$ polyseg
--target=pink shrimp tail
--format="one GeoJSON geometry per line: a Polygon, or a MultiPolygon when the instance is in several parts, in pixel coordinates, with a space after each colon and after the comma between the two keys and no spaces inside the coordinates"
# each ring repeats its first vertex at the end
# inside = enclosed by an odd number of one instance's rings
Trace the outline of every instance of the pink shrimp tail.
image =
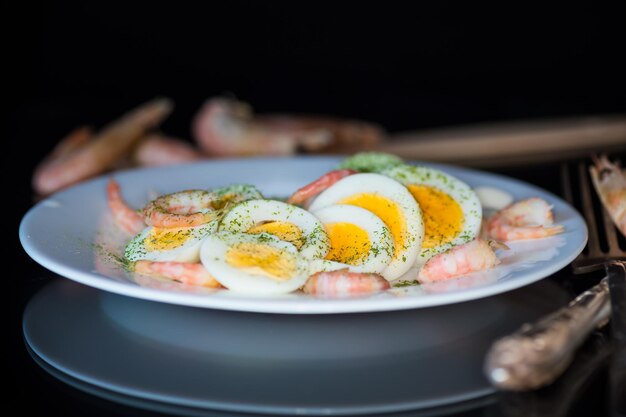
{"type": "Polygon", "coordinates": [[[336,298],[367,295],[372,294],[386,290],[390,288],[390,283],[380,275],[373,273],[353,273],[344,268],[343,270],[327,272],[320,272],[313,275],[308,279],[303,288],[303,292],[313,295],[336,298]]]}
{"type": "Polygon", "coordinates": [[[107,185],[107,193],[108,203],[112,213],[115,223],[123,230],[129,234],[134,236],[143,230],[146,227],[143,216],[128,206],[122,198],[120,184],[111,177],[107,185]]]}
{"type": "Polygon", "coordinates": [[[489,243],[481,239],[476,239],[465,244],[454,247],[429,259],[419,272],[418,280],[423,283],[431,283],[450,279],[491,268],[499,263],[499,261],[489,243]]]}
{"type": "Polygon", "coordinates": [[[357,171],[349,169],[337,169],[329,172],[312,182],[297,190],[287,201],[289,204],[302,204],[313,197],[314,197],[340,180],[350,175],[358,173],[357,171]]]}

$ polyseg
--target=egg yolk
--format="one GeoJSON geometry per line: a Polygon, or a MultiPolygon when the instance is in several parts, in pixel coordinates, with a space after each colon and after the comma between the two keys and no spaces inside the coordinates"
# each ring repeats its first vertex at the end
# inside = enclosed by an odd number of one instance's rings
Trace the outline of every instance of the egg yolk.
{"type": "Polygon", "coordinates": [[[405,247],[406,223],[401,211],[397,204],[393,201],[377,194],[370,194],[364,193],[350,196],[340,201],[339,204],[349,204],[361,207],[373,213],[383,221],[389,229],[393,238],[395,250],[394,257],[405,247]]]}
{"type": "Polygon", "coordinates": [[[419,205],[421,210],[424,223],[424,237],[422,245],[423,248],[430,248],[451,242],[461,232],[464,221],[463,211],[457,201],[444,192],[433,187],[421,185],[408,185],[407,187],[419,205]]]}
{"type": "Polygon", "coordinates": [[[150,231],[144,240],[144,245],[148,251],[160,251],[171,250],[181,246],[193,235],[193,228],[156,228],[156,227],[150,230],[150,231]]]}
{"type": "Polygon", "coordinates": [[[297,266],[296,258],[290,253],[284,250],[268,245],[245,242],[241,242],[228,249],[225,259],[228,264],[238,269],[252,274],[265,276],[278,281],[284,281],[288,280],[295,275],[297,266]]]}
{"type": "Polygon", "coordinates": [[[341,222],[343,223],[329,223],[324,225],[330,240],[330,251],[326,257],[326,259],[356,266],[362,264],[365,260],[371,248],[371,243],[367,232],[354,224],[341,222]]]}
{"type": "Polygon", "coordinates": [[[272,221],[270,222],[262,223],[254,226],[246,232],[250,234],[259,234],[264,232],[275,236],[282,240],[290,242],[299,249],[304,245],[304,241],[301,229],[293,223],[280,221],[272,221]]]}

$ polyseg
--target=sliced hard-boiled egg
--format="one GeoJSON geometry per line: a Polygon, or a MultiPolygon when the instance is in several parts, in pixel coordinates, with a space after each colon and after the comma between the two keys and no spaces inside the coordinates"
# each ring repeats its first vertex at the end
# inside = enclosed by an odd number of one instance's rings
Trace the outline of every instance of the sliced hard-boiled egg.
{"type": "Polygon", "coordinates": [[[371,173],[362,173],[348,176],[342,179],[325,190],[316,197],[309,207],[310,212],[317,212],[322,208],[337,204],[347,204],[357,206],[370,211],[382,220],[390,231],[394,245],[394,250],[392,258],[388,265],[381,273],[387,280],[396,279],[408,271],[414,264],[420,251],[423,234],[423,225],[420,210],[415,200],[405,186],[387,176],[371,173]]]}
{"type": "Polygon", "coordinates": [[[263,197],[260,191],[255,186],[247,184],[236,184],[218,188],[211,190],[214,197],[213,208],[218,209],[224,208],[226,206],[253,199],[262,199],[263,197]]]}
{"type": "Polygon", "coordinates": [[[238,233],[220,231],[207,237],[201,246],[200,259],[207,271],[221,284],[230,290],[245,293],[262,295],[288,293],[296,290],[304,284],[309,276],[309,260],[302,256],[294,245],[275,236],[264,232],[258,234],[238,233]]]}
{"type": "Polygon", "coordinates": [[[391,167],[403,164],[402,159],[394,155],[381,152],[360,152],[343,160],[339,166],[339,168],[350,169],[360,172],[370,172],[379,173],[384,170],[391,167]]]}
{"type": "Polygon", "coordinates": [[[199,261],[199,254],[200,246],[207,235],[211,234],[217,230],[217,221],[213,221],[206,224],[192,227],[169,228],[147,227],[127,244],[124,254],[127,259],[134,262],[139,260],[160,261],[195,262],[199,261]]]}
{"type": "Polygon", "coordinates": [[[423,263],[433,256],[449,249],[454,246],[466,243],[474,239],[480,231],[482,212],[481,204],[476,194],[467,184],[451,175],[437,169],[423,166],[400,165],[387,170],[382,173],[405,185],[418,203],[421,209],[424,222],[424,238],[418,263],[423,263]]]}
{"type": "MultiPolygon", "coordinates": [[[[394,253],[394,245],[391,233],[383,221],[371,212],[356,206],[344,204],[338,204],[325,207],[313,213],[323,224],[330,241],[330,250],[325,259],[332,262],[340,263],[342,267],[346,267],[352,272],[380,273],[387,267],[394,253]]],[[[338,265],[333,265],[332,270],[337,269],[338,265]]]]}
{"type": "Polygon", "coordinates": [[[220,230],[253,234],[268,233],[275,236],[296,246],[302,256],[311,259],[320,259],[325,257],[329,250],[329,244],[328,237],[321,222],[311,213],[299,207],[279,201],[258,199],[246,201],[235,206],[226,213],[220,224],[220,230]]]}

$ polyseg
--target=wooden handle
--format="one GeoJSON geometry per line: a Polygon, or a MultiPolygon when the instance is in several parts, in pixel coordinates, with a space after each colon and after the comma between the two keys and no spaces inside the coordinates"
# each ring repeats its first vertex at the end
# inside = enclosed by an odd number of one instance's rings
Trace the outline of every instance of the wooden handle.
{"type": "Polygon", "coordinates": [[[474,125],[414,132],[399,133],[391,136],[389,141],[383,143],[378,150],[395,154],[407,159],[433,161],[472,166],[490,166],[519,163],[529,163],[577,157],[593,152],[621,150],[626,148],[626,114],[593,116],[543,121],[504,122],[489,124],[474,125]]]}

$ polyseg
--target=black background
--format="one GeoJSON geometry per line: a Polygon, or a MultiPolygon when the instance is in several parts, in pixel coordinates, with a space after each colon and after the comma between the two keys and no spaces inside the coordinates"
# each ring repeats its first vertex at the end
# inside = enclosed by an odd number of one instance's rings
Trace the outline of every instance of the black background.
{"type": "Polygon", "coordinates": [[[436,1],[407,4],[396,2],[346,5],[335,2],[133,2],[95,1],[79,3],[15,4],[3,7],[5,106],[9,107],[2,140],[10,152],[3,152],[3,183],[17,198],[10,200],[14,258],[5,260],[13,266],[5,279],[11,281],[10,308],[10,380],[23,412],[80,413],[85,408],[55,403],[52,397],[60,395],[59,388],[48,393],[49,383],[32,381],[33,375],[41,376],[24,352],[19,325],[23,305],[46,272],[25,256],[17,238],[17,223],[33,202],[30,181],[32,170],[62,136],[81,123],[99,127],[137,104],[156,96],[172,97],[177,109],[161,128],[167,133],[189,139],[191,117],[207,97],[229,93],[252,104],[258,112],[318,113],[364,119],[379,123],[390,132],[489,121],[626,112],[626,8],[623,2],[552,3],[504,2],[492,7],[479,7],[473,2],[447,3],[436,1]]]}

